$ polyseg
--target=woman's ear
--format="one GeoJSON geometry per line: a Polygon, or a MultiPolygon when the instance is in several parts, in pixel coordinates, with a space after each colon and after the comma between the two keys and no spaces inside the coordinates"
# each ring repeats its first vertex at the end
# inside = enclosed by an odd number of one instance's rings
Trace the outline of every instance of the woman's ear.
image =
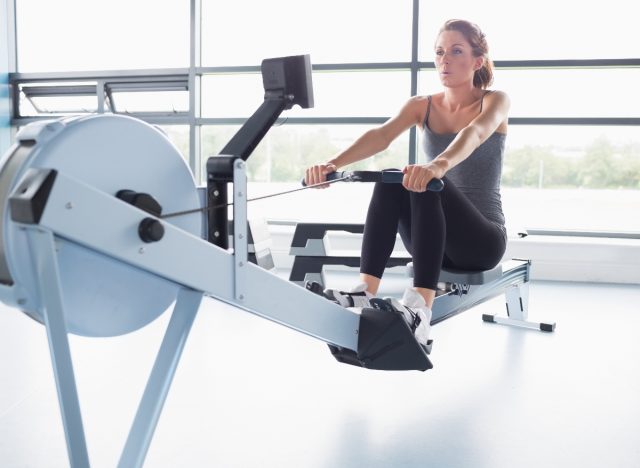
{"type": "Polygon", "coordinates": [[[474,65],[474,71],[480,70],[483,66],[485,61],[484,56],[479,56],[481,57],[476,57],[474,65]]]}

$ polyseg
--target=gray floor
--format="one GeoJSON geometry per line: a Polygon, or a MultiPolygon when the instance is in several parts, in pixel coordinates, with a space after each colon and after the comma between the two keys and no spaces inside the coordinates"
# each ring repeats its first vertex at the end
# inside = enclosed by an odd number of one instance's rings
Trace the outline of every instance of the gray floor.
{"type": "MultiPolygon", "coordinates": [[[[482,323],[481,312],[503,311],[502,299],[495,299],[433,328],[435,369],[427,372],[391,373],[369,371],[335,363],[322,343],[208,298],[201,307],[147,459],[146,467],[492,467],[640,467],[640,287],[632,286],[555,283],[534,283],[531,290],[530,315],[559,323],[554,335],[482,323]]],[[[2,307],[0,316],[0,467],[63,467],[68,465],[44,328],[18,312],[2,307]]],[[[72,347],[91,458],[94,467],[114,467],[168,318],[168,314],[135,334],[109,339],[72,338],[72,347]]]]}

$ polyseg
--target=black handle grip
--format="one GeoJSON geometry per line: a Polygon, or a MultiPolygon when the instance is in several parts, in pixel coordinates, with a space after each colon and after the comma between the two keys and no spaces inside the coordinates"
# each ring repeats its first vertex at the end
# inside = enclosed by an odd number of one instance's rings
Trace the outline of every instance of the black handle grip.
{"type": "MultiPolygon", "coordinates": [[[[326,180],[331,181],[339,179],[345,179],[344,182],[371,182],[394,183],[402,183],[404,175],[401,171],[393,170],[387,171],[338,171],[327,174],[326,180]]],[[[431,179],[427,185],[427,190],[437,192],[443,190],[444,186],[444,182],[440,179],[431,179]]],[[[303,178],[302,185],[307,186],[303,178]]]]}

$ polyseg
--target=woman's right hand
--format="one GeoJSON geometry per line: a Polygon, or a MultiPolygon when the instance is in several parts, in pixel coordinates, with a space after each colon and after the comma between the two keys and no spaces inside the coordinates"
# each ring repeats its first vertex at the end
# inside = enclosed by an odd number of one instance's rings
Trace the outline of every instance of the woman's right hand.
{"type": "MultiPolygon", "coordinates": [[[[326,181],[327,174],[334,172],[337,170],[336,166],[332,163],[326,163],[324,164],[315,165],[306,169],[305,174],[305,185],[310,186],[321,183],[326,181]]],[[[319,185],[313,188],[327,188],[331,185],[327,184],[323,184],[319,185]]]]}

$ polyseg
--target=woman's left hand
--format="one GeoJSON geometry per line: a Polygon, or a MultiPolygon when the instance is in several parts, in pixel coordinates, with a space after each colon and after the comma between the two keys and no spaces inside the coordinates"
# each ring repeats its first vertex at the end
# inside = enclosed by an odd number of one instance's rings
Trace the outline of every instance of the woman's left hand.
{"type": "Polygon", "coordinates": [[[407,190],[417,192],[425,192],[429,181],[435,178],[441,178],[440,172],[439,168],[430,163],[425,165],[407,165],[403,170],[404,175],[402,184],[407,190]]]}

